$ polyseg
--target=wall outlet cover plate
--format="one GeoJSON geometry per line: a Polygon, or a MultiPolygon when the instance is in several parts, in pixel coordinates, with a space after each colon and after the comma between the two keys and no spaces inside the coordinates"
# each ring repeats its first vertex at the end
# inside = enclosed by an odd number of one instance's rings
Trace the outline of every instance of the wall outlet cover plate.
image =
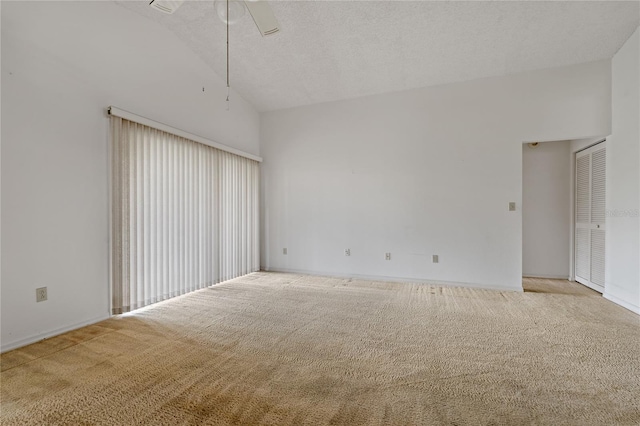
{"type": "Polygon", "coordinates": [[[36,302],[40,302],[48,300],[47,299],[47,287],[36,288],[36,302]]]}

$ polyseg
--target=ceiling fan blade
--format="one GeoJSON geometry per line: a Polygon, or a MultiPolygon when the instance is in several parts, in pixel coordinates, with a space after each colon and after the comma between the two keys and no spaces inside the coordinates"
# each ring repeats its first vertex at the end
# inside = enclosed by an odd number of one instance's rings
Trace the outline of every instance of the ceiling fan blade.
{"type": "Polygon", "coordinates": [[[184,0],[150,0],[152,1],[148,4],[152,7],[162,12],[167,14],[171,14],[175,12],[184,2],[184,0]]]}
{"type": "Polygon", "coordinates": [[[274,34],[280,31],[279,25],[271,8],[267,1],[261,0],[254,1],[246,0],[245,4],[251,15],[258,29],[263,36],[266,36],[274,34]]]}

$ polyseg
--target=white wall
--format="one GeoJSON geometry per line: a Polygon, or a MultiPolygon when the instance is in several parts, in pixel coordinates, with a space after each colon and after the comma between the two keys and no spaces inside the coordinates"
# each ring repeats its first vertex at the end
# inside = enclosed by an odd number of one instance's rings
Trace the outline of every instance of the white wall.
{"type": "Polygon", "coordinates": [[[607,222],[605,296],[610,299],[640,314],[640,221],[639,217],[640,203],[640,30],[636,31],[612,59],[612,136],[608,139],[607,152],[607,222]]]}
{"type": "Polygon", "coordinates": [[[236,94],[231,111],[225,111],[225,83],[171,34],[154,23],[110,2],[6,2],[2,1],[2,238],[1,337],[2,351],[58,332],[107,317],[109,304],[108,257],[108,121],[104,108],[112,105],[254,154],[259,154],[259,114],[236,94]],[[48,301],[35,304],[35,287],[48,286],[48,301]]]}
{"type": "Polygon", "coordinates": [[[531,277],[560,278],[569,278],[570,274],[571,201],[571,172],[570,168],[571,154],[569,141],[540,143],[532,148],[527,144],[523,144],[523,200],[522,205],[523,237],[523,275],[531,277]]]}
{"type": "Polygon", "coordinates": [[[263,158],[263,267],[274,270],[291,270],[327,274],[462,283],[490,288],[521,289],[522,265],[522,141],[574,139],[610,133],[610,61],[599,62],[350,100],[264,113],[261,117],[261,150],[263,158]],[[510,200],[517,202],[517,212],[507,211],[510,200]],[[441,263],[431,264],[431,254],[439,254],[441,263]],[[392,252],[392,261],[384,261],[384,252],[392,252]],[[351,248],[351,257],[343,256],[344,248],[351,248]],[[282,255],[282,247],[288,247],[288,255],[282,255]]]}

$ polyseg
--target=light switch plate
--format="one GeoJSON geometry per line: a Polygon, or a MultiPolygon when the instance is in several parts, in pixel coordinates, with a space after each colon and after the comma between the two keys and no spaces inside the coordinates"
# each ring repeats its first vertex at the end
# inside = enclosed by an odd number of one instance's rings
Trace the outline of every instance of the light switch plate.
{"type": "Polygon", "coordinates": [[[509,211],[515,211],[516,209],[516,203],[514,202],[509,202],[509,211]]]}

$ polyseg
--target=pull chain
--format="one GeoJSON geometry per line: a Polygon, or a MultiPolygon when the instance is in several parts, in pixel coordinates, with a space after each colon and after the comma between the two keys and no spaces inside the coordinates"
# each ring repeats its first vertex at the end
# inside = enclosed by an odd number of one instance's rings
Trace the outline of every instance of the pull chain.
{"type": "Polygon", "coordinates": [[[229,95],[230,91],[229,74],[229,0],[226,0],[226,7],[227,11],[226,16],[226,46],[227,72],[226,74],[227,84],[226,110],[229,111],[229,95]]]}

